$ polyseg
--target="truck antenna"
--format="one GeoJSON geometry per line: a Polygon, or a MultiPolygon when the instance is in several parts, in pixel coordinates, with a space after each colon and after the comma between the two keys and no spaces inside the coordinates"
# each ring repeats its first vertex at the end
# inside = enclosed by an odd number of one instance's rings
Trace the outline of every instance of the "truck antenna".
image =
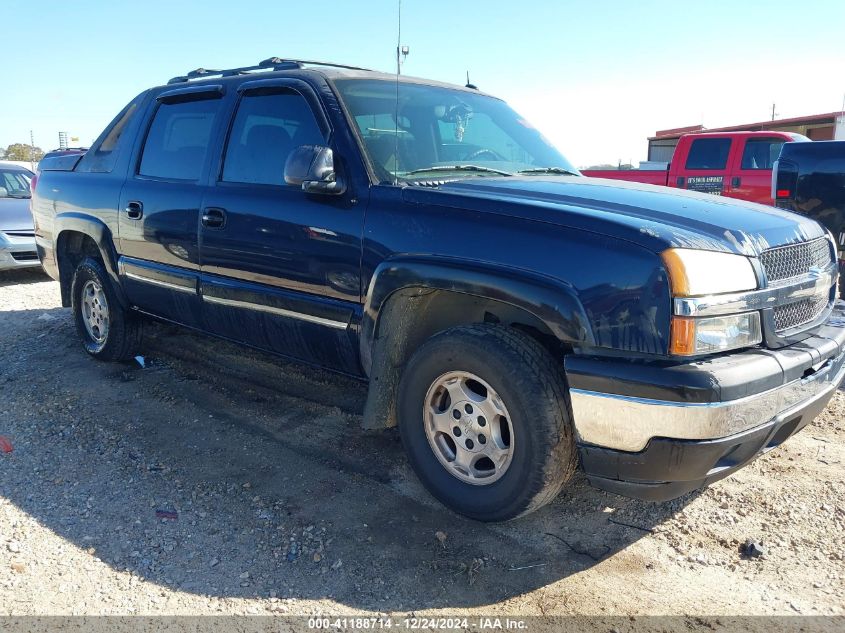
{"type": "Polygon", "coordinates": [[[399,146],[399,100],[401,64],[401,56],[402,51],[401,42],[401,0],[398,0],[397,13],[397,34],[396,57],[396,94],[395,111],[394,115],[395,121],[394,156],[394,168],[393,172],[394,180],[394,185],[398,185],[398,168],[399,146]]]}

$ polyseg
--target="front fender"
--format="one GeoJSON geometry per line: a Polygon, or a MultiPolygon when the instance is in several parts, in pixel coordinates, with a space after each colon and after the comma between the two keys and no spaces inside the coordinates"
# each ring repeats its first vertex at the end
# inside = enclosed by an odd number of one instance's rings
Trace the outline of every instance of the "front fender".
{"type": "Polygon", "coordinates": [[[411,288],[442,290],[466,294],[509,304],[526,311],[544,323],[559,340],[576,345],[594,345],[594,339],[587,316],[574,288],[565,282],[527,270],[439,256],[396,256],[380,263],[370,280],[365,300],[360,340],[362,365],[366,373],[370,374],[372,363],[372,350],[381,310],[391,295],[400,290],[411,288]]]}

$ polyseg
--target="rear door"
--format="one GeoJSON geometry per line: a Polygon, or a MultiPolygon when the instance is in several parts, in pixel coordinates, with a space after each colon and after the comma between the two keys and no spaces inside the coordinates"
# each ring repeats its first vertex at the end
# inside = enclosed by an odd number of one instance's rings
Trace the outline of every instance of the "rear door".
{"type": "Polygon", "coordinates": [[[707,136],[693,137],[683,164],[679,166],[679,171],[674,175],[675,181],[669,182],[670,186],[717,195],[723,195],[725,186],[733,139],[729,136],[707,136]]]}
{"type": "Polygon", "coordinates": [[[724,195],[736,198],[769,205],[774,204],[771,195],[771,188],[772,168],[779,155],[781,147],[787,139],[775,136],[758,136],[754,135],[738,139],[739,146],[735,156],[729,182],[724,195]]]}
{"type": "Polygon", "coordinates": [[[357,204],[351,193],[338,196],[307,194],[299,187],[285,184],[283,167],[293,148],[303,145],[332,146],[331,126],[314,91],[302,80],[279,77],[242,83],[221,160],[203,201],[200,241],[204,327],[217,334],[301,359],[354,373],[358,371],[357,347],[353,343],[351,328],[360,310],[360,269],[363,205],[357,204]]]}
{"type": "Polygon", "coordinates": [[[121,256],[119,260],[120,273],[130,301],[143,310],[191,326],[200,326],[198,224],[200,207],[209,160],[209,148],[219,121],[222,102],[222,87],[205,85],[180,88],[161,93],[153,107],[146,133],[121,194],[119,227],[121,256]]]}

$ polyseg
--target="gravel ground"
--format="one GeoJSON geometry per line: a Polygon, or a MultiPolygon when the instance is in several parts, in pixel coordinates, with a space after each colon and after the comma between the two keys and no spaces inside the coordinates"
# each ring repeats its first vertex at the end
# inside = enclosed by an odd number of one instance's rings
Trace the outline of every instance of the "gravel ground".
{"type": "Polygon", "coordinates": [[[365,385],[164,325],[151,324],[144,345],[145,366],[97,363],[82,352],[67,309],[60,308],[58,285],[39,273],[0,274],[0,435],[10,439],[13,451],[0,454],[0,615],[421,613],[458,615],[675,614],[688,615],[845,614],[844,393],[839,391],[822,417],[791,440],[727,480],[668,504],[652,505],[593,490],[579,477],[553,504],[528,517],[507,524],[484,525],[455,516],[430,499],[409,470],[395,430],[370,434],[359,430],[365,385]],[[748,537],[761,543],[766,553],[754,559],[740,555],[740,546],[748,537]]]}

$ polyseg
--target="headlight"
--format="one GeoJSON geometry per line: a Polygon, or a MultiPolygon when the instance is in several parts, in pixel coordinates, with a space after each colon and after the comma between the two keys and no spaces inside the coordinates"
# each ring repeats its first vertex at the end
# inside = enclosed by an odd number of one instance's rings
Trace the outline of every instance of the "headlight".
{"type": "Polygon", "coordinates": [[[734,315],[702,318],[680,317],[675,315],[672,319],[670,353],[683,356],[713,353],[759,344],[762,340],[762,332],[759,312],[749,312],[734,315]]]}
{"type": "MultiPolygon", "coordinates": [[[[757,278],[750,260],[745,256],[702,250],[673,248],[663,252],[661,256],[668,273],[672,297],[700,297],[756,290],[758,286],[757,278]]],[[[760,314],[756,311],[715,317],[694,317],[672,316],[669,350],[671,354],[689,356],[707,354],[756,345],[762,341],[760,314]]]]}
{"type": "Polygon", "coordinates": [[[756,275],[749,259],[740,255],[710,251],[672,248],[663,252],[661,256],[668,272],[673,296],[680,297],[702,296],[757,289],[756,275]]]}

